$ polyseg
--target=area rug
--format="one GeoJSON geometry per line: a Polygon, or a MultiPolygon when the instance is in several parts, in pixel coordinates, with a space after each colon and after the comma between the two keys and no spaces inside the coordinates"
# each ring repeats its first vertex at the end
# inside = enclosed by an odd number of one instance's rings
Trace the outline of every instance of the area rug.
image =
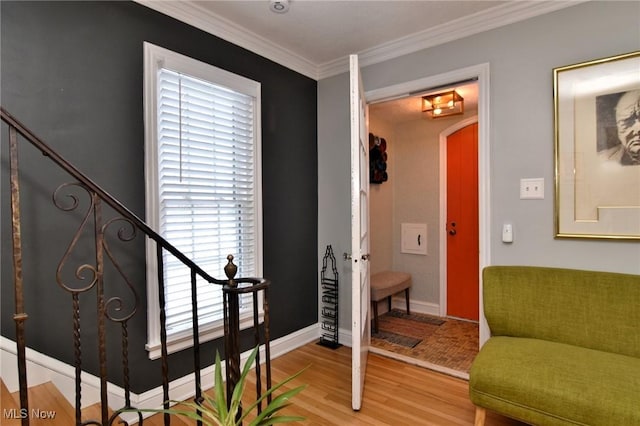
{"type": "Polygon", "coordinates": [[[445,321],[439,318],[428,316],[426,315],[408,314],[405,312],[394,309],[384,314],[391,317],[398,318],[425,323],[431,324],[439,326],[445,323],[445,321]]]}
{"type": "Polygon", "coordinates": [[[413,348],[418,345],[422,341],[419,339],[386,331],[380,330],[377,332],[372,334],[372,339],[381,339],[392,344],[398,345],[409,348],[413,348]]]}
{"type": "Polygon", "coordinates": [[[414,314],[410,316],[425,317],[432,320],[417,321],[413,319],[405,319],[402,311],[392,311],[379,316],[379,331],[393,333],[419,340],[418,344],[412,347],[404,346],[379,338],[372,335],[371,345],[376,348],[430,364],[439,366],[462,373],[467,374],[474,359],[478,352],[478,324],[471,322],[420,314],[414,314]],[[434,325],[441,321],[442,325],[434,325]]]}

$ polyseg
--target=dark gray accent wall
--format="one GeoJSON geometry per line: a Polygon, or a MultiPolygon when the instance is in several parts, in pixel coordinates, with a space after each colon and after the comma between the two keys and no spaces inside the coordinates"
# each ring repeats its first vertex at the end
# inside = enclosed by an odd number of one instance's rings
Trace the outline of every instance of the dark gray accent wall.
{"type": "MultiPolygon", "coordinates": [[[[202,31],[133,2],[2,2],[1,7],[1,102],[4,108],[140,217],[144,218],[143,41],[147,41],[260,82],[262,86],[262,115],[264,275],[273,282],[270,292],[271,335],[273,340],[317,322],[317,85],[316,81],[202,31]]],[[[28,145],[20,148],[22,220],[28,346],[71,365],[73,361],[71,297],[55,280],[56,269],[78,227],[88,201],[78,191],[81,208],[68,214],[51,204],[52,192],[68,178],[28,145]]],[[[133,392],[142,392],[160,384],[160,362],[149,360],[144,346],[147,340],[144,239],[139,235],[129,243],[119,245],[114,254],[127,270],[131,285],[140,295],[139,313],[129,326],[133,392]]],[[[2,335],[15,340],[8,173],[7,128],[2,125],[1,180],[1,321],[2,335]]],[[[92,263],[91,231],[84,229],[82,243],[70,254],[63,272],[64,280],[77,288],[91,281],[91,273],[83,272],[84,281],[74,278],[75,268],[85,262],[92,263]]],[[[86,370],[96,374],[98,366],[95,344],[96,312],[81,308],[81,319],[86,370]]],[[[106,272],[113,278],[106,295],[124,297],[123,312],[132,309],[131,290],[111,266],[106,272]]],[[[110,381],[121,383],[121,370],[116,353],[120,352],[118,329],[109,326],[110,381]]],[[[170,374],[173,379],[193,371],[190,350],[170,355],[170,374]]],[[[204,361],[211,365],[216,349],[223,350],[220,340],[205,345],[204,361]]],[[[82,305],[92,305],[93,293],[80,296],[82,305]]],[[[114,214],[105,208],[105,218],[114,214]]]]}

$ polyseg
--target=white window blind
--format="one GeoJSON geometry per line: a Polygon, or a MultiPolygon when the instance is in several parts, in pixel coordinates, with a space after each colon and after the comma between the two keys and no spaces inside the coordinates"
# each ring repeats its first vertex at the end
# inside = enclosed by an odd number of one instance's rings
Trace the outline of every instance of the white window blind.
{"type": "MultiPolygon", "coordinates": [[[[145,133],[147,189],[147,221],[165,239],[212,276],[225,280],[224,268],[228,254],[233,254],[238,268],[237,277],[261,276],[261,240],[259,114],[260,102],[258,83],[145,42],[145,133]]],[[[166,250],[163,255],[166,324],[168,340],[178,350],[191,344],[192,311],[190,270],[166,250]]],[[[197,277],[198,317],[202,341],[221,335],[223,312],[221,287],[197,277]]],[[[147,246],[149,310],[149,348],[152,359],[157,355],[159,343],[159,326],[157,269],[154,243],[150,241],[147,246]]],[[[241,299],[241,318],[252,313],[252,298],[248,296],[241,299]]]]}
{"type": "MultiPolygon", "coordinates": [[[[254,275],[255,253],[253,158],[253,98],[193,77],[165,69],[160,69],[158,79],[158,163],[160,213],[160,233],[174,246],[211,275],[224,278],[225,255],[232,253],[240,260],[238,276],[254,275]]],[[[164,253],[167,332],[183,330],[191,327],[190,273],[173,255],[164,253]]],[[[222,295],[219,287],[200,280],[198,284],[198,304],[200,323],[206,323],[222,318],[222,295]]]]}

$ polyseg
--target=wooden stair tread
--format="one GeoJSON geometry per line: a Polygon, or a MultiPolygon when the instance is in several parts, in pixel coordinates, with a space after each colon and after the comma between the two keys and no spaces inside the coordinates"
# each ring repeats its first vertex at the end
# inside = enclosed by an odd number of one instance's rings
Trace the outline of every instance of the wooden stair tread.
{"type": "MultiPolygon", "coordinates": [[[[66,426],[75,424],[75,409],[51,382],[29,388],[29,400],[30,426],[66,426]]],[[[4,382],[0,379],[0,425],[5,426],[21,426],[19,396],[19,392],[10,393],[4,382]]],[[[101,405],[97,403],[82,409],[82,421],[101,419],[101,405]]],[[[178,426],[186,426],[195,425],[196,422],[186,418],[172,415],[171,424],[178,426]]],[[[157,414],[144,420],[144,425],[155,426],[164,426],[162,414],[157,414]]],[[[109,410],[109,415],[113,415],[113,410],[109,410]]]]}
{"type": "Polygon", "coordinates": [[[13,411],[19,412],[19,404],[15,400],[2,380],[0,380],[0,411],[1,421],[2,425],[11,426],[20,426],[20,420],[8,418],[5,414],[13,411]]]}
{"type": "MultiPolygon", "coordinates": [[[[65,398],[52,382],[46,383],[29,388],[29,401],[30,425],[67,426],[75,423],[75,409],[65,398]]],[[[0,423],[4,426],[20,426],[21,423],[20,418],[19,391],[11,394],[4,383],[2,382],[1,390],[2,406],[0,409],[2,420],[0,423]],[[15,410],[13,413],[7,410],[15,410]]],[[[82,410],[82,420],[100,420],[101,416],[100,404],[97,403],[82,410]]],[[[109,416],[114,412],[109,409],[109,416]]]]}
{"type": "Polygon", "coordinates": [[[53,384],[49,382],[32,387],[28,389],[29,409],[25,412],[21,411],[19,402],[20,400],[19,392],[10,393],[3,381],[0,388],[2,406],[0,410],[3,426],[19,426],[21,423],[21,418],[28,415],[32,426],[48,425],[50,426],[74,424],[73,410],[64,397],[53,384]]]}
{"type": "MultiPolygon", "coordinates": [[[[196,421],[183,416],[173,415],[171,417],[171,426],[188,426],[197,425],[196,421]]],[[[144,420],[144,425],[155,426],[164,426],[164,417],[163,413],[158,413],[144,420]]],[[[181,404],[179,404],[172,407],[172,409],[182,410],[190,410],[190,408],[186,407],[181,404]]]]}
{"type": "Polygon", "coordinates": [[[0,382],[0,405],[1,403],[0,409],[10,409],[19,408],[19,405],[17,401],[15,401],[5,384],[1,379],[0,382]]]}
{"type": "MultiPolygon", "coordinates": [[[[82,420],[85,421],[92,420],[101,421],[102,412],[100,403],[97,403],[83,409],[82,410],[82,420]]],[[[108,413],[109,419],[113,414],[113,410],[109,408],[108,413]]],[[[120,424],[119,419],[115,419],[113,423],[115,425],[120,424]]]]}
{"type": "MultiPolygon", "coordinates": [[[[83,409],[82,410],[82,420],[85,421],[92,420],[101,421],[102,412],[100,403],[97,403],[83,409]]],[[[109,418],[113,413],[113,410],[108,410],[108,414],[109,418]]],[[[118,424],[116,420],[113,424],[118,424]]]]}

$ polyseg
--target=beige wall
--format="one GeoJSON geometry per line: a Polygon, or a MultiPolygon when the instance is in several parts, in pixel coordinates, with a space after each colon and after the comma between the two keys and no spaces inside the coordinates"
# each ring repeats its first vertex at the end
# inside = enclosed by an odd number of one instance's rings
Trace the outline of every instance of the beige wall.
{"type": "Polygon", "coordinates": [[[387,169],[389,180],[380,184],[370,184],[370,233],[371,273],[393,269],[393,186],[395,179],[396,169],[395,164],[396,160],[396,140],[393,123],[386,121],[384,117],[376,116],[371,114],[369,124],[369,132],[386,139],[387,143],[387,151],[388,156],[387,169]]]}
{"type": "Polygon", "coordinates": [[[385,118],[372,112],[369,123],[371,132],[386,138],[389,152],[388,168],[389,181],[381,185],[372,185],[370,201],[371,231],[372,273],[386,269],[403,271],[412,274],[413,284],[411,292],[412,310],[435,313],[439,302],[440,227],[445,225],[439,223],[440,172],[439,161],[439,136],[442,131],[460,121],[476,115],[477,111],[469,110],[464,115],[435,120],[420,119],[407,122],[395,123],[387,122],[385,118]],[[406,254],[401,252],[401,223],[427,223],[427,255],[406,254]]]}

